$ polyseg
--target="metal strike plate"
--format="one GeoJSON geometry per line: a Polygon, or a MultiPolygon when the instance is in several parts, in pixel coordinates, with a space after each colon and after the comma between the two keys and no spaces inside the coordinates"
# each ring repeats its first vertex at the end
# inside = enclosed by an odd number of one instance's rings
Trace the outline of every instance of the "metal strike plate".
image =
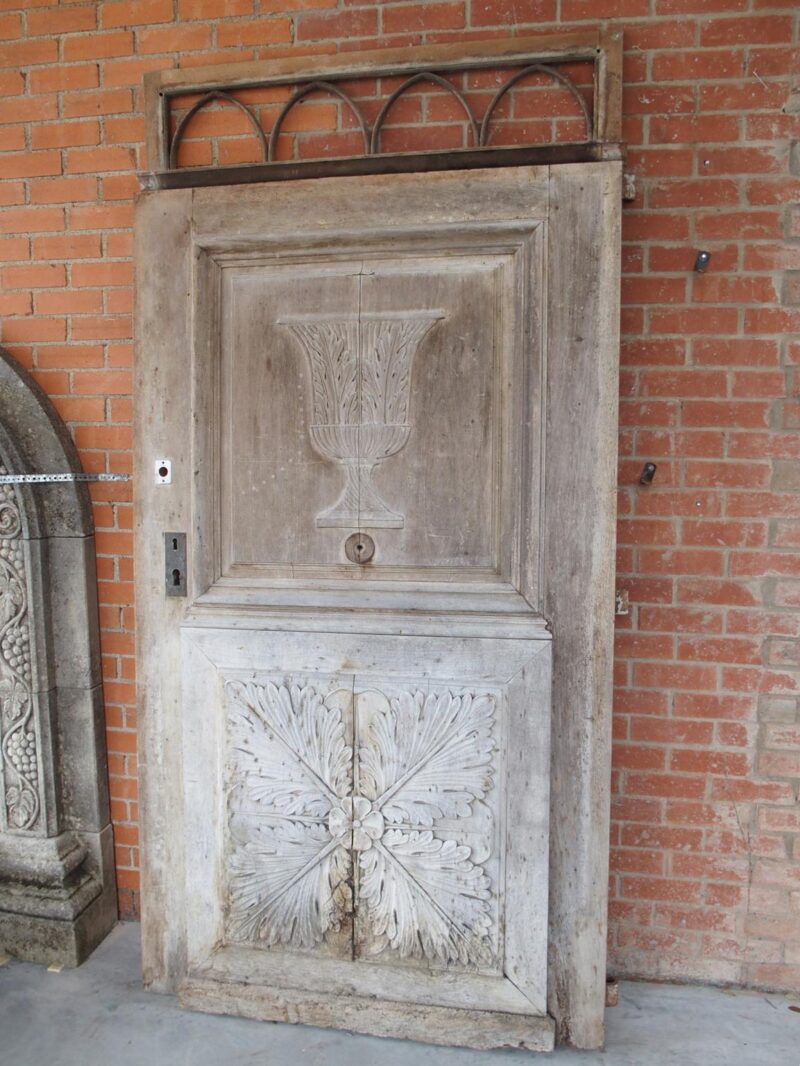
{"type": "Polygon", "coordinates": [[[368,534],[360,533],[354,533],[349,536],[345,542],[345,554],[349,561],[360,564],[366,564],[373,558],[375,551],[375,544],[373,539],[368,534]]]}
{"type": "Polygon", "coordinates": [[[155,484],[159,485],[172,484],[172,460],[165,458],[155,459],[154,468],[155,484]]]}
{"type": "Polygon", "coordinates": [[[186,534],[178,532],[164,532],[165,558],[165,592],[167,596],[183,597],[187,596],[186,569],[187,565],[186,546],[186,534]]]}

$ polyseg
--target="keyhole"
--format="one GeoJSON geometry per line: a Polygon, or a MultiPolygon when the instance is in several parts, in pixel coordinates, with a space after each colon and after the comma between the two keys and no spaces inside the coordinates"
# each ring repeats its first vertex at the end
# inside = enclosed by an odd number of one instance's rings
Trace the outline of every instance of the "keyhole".
{"type": "Polygon", "coordinates": [[[176,568],[172,570],[172,582],[174,587],[179,587],[181,583],[181,577],[179,569],[176,568]]]}
{"type": "Polygon", "coordinates": [[[177,538],[173,537],[172,540],[172,549],[177,552],[178,546],[178,542],[177,538]]]}
{"type": "Polygon", "coordinates": [[[368,534],[360,533],[354,533],[349,536],[345,543],[345,554],[349,561],[361,564],[366,564],[373,558],[375,551],[375,544],[372,538],[368,534]]]}

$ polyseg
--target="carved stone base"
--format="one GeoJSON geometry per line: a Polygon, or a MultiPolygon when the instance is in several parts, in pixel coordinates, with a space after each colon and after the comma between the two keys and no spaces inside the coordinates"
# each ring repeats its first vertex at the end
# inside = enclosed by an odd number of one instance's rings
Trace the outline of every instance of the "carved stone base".
{"type": "Polygon", "coordinates": [[[13,842],[17,852],[11,857],[0,848],[0,951],[23,960],[50,965],[77,966],[83,962],[117,922],[116,895],[113,880],[105,879],[105,887],[97,872],[113,861],[113,840],[109,826],[101,834],[83,834],[80,841],[70,832],[55,838],[16,838],[13,842]]]}

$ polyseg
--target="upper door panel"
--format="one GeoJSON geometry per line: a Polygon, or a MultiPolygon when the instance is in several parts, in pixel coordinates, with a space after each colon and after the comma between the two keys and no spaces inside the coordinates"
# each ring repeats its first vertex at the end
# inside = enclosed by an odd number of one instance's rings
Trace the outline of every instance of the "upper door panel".
{"type": "Polygon", "coordinates": [[[220,580],[381,578],[406,581],[493,582],[513,587],[534,604],[538,561],[544,317],[545,198],[538,171],[528,171],[531,181],[520,206],[519,181],[486,176],[490,189],[481,189],[482,217],[476,220],[470,203],[452,199],[453,181],[440,184],[440,202],[422,204],[412,181],[399,181],[390,200],[381,195],[381,178],[363,182],[359,208],[343,207],[330,183],[316,184],[313,206],[302,190],[266,218],[250,204],[250,190],[230,213],[227,233],[219,232],[213,203],[195,203],[192,218],[197,265],[195,297],[196,509],[208,567],[204,588],[220,580]],[[344,545],[352,533],[367,533],[375,544],[368,569],[348,560],[344,545]],[[516,203],[503,206],[513,189],[516,203]]]}
{"type": "Polygon", "coordinates": [[[513,385],[517,346],[510,293],[515,277],[513,254],[427,254],[421,249],[389,260],[357,255],[337,262],[293,261],[224,270],[221,350],[221,455],[222,574],[241,566],[338,567],[345,564],[344,541],[354,531],[370,531],[377,546],[372,568],[418,568],[501,573],[498,536],[503,520],[502,488],[509,456],[502,451],[509,434],[507,392],[513,385]]]}

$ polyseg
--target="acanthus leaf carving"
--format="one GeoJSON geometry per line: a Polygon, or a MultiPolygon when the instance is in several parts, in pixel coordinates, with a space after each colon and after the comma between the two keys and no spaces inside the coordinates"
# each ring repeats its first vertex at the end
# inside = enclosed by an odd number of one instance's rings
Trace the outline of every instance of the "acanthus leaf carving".
{"type": "Polygon", "coordinates": [[[390,698],[373,688],[351,695],[341,690],[323,695],[310,686],[227,682],[226,689],[232,698],[231,721],[232,757],[230,791],[232,851],[229,931],[235,939],[306,949],[318,945],[353,912],[372,953],[390,950],[403,957],[480,967],[491,962],[495,948],[490,878],[484,863],[493,850],[491,815],[480,801],[480,816],[473,818],[473,804],[484,799],[493,786],[495,696],[489,694],[406,691],[390,698]],[[346,742],[342,704],[348,696],[362,741],[356,754],[346,742]],[[355,898],[350,897],[354,861],[359,866],[355,898]],[[469,832],[456,831],[453,822],[469,827],[469,832]]]}
{"type": "Polygon", "coordinates": [[[263,686],[231,681],[229,690],[241,709],[233,720],[233,743],[239,758],[239,766],[246,773],[248,790],[252,800],[286,815],[306,815],[317,818],[325,818],[334,799],[348,793],[352,777],[352,749],[346,744],[341,712],[333,698],[323,699],[314,688],[268,684],[263,686]]]}
{"type": "Polygon", "coordinates": [[[359,751],[359,769],[361,788],[366,796],[379,802],[388,820],[419,826],[431,826],[439,818],[469,818],[472,800],[483,798],[491,784],[491,758],[494,745],[492,735],[494,700],[489,695],[474,696],[470,693],[454,696],[450,692],[426,693],[405,692],[389,701],[389,707],[371,719],[368,728],[368,741],[359,751]]]}
{"type": "Polygon", "coordinates": [[[300,321],[286,320],[286,324],[307,355],[312,372],[313,402],[313,422],[319,425],[357,425],[359,420],[359,388],[358,384],[359,360],[357,321],[353,318],[333,318],[329,320],[307,319],[300,321]]]}
{"type": "Polygon", "coordinates": [[[481,867],[470,861],[470,848],[449,839],[437,839],[430,830],[405,832],[394,828],[387,831],[377,847],[359,854],[359,863],[361,870],[360,893],[368,908],[377,953],[388,943],[402,958],[417,957],[444,963],[458,962],[464,965],[487,963],[491,957],[489,901],[490,897],[489,879],[481,867]]]}
{"type": "Polygon", "coordinates": [[[232,819],[230,930],[235,939],[254,940],[268,946],[279,944],[305,949],[320,943],[327,932],[340,926],[343,900],[348,902],[351,865],[347,851],[332,837],[327,824],[331,808],[350,791],[352,780],[352,748],[346,744],[342,714],[334,692],[325,698],[310,686],[228,682],[226,688],[231,699],[232,781],[245,797],[243,808],[232,819]]]}
{"type": "Polygon", "coordinates": [[[233,852],[231,860],[231,910],[232,932],[237,938],[257,941],[269,947],[279,943],[308,949],[319,943],[331,928],[337,928],[340,920],[335,898],[336,886],[348,876],[341,868],[347,854],[333,843],[324,825],[283,822],[279,824],[248,825],[239,832],[239,845],[233,852]]]}

